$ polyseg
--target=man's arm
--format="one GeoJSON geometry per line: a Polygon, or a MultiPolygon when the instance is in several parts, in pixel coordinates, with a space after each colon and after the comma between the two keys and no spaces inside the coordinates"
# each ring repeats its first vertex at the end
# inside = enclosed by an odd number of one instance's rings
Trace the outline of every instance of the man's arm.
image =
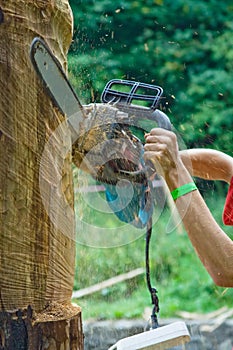
{"type": "Polygon", "coordinates": [[[233,158],[226,154],[222,152],[216,150],[210,149],[190,149],[188,150],[180,151],[179,153],[181,157],[183,163],[188,170],[192,176],[194,176],[209,180],[221,180],[229,183],[233,175],[233,158]]]}
{"type": "MultiPolygon", "coordinates": [[[[214,219],[204,201],[198,190],[194,191],[182,196],[176,200],[176,205],[190,239],[201,261],[217,285],[228,287],[233,287],[233,243],[231,240],[219,226],[214,219]]],[[[176,137],[175,133],[157,128],[151,130],[150,134],[146,135],[145,154],[145,160],[149,160],[153,162],[157,171],[163,176],[170,190],[171,191],[187,183],[194,182],[189,172],[196,174],[198,173],[197,162],[192,163],[195,171],[187,170],[184,164],[186,160],[182,161],[183,157],[179,153],[176,137]]],[[[209,169],[207,172],[207,167],[198,174],[210,173],[209,169]]],[[[229,163],[233,164],[232,157],[229,163]]],[[[216,168],[216,164],[213,162],[214,168],[216,168]]],[[[211,160],[209,166],[211,168],[211,160]]]]}

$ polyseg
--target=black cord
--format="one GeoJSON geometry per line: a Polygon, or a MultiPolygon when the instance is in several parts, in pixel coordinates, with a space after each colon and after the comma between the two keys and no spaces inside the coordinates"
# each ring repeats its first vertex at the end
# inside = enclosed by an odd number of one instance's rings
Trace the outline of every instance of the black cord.
{"type": "Polygon", "coordinates": [[[149,252],[151,236],[152,234],[152,219],[151,217],[147,225],[146,238],[145,258],[146,266],[146,279],[148,288],[151,295],[151,299],[153,306],[151,317],[151,328],[154,329],[159,327],[157,316],[157,314],[159,311],[159,301],[156,288],[152,287],[151,283],[150,274],[149,252]]]}

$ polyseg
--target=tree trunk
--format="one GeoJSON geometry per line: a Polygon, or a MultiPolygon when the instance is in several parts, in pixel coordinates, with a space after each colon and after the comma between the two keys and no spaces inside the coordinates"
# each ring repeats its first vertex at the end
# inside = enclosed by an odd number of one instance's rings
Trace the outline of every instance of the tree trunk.
{"type": "Polygon", "coordinates": [[[80,308],[71,304],[74,275],[75,255],[75,233],[73,204],[72,163],[70,140],[66,122],[61,114],[54,108],[41,83],[35,73],[29,58],[30,43],[35,36],[40,36],[47,42],[65,70],[67,66],[66,56],[72,37],[72,17],[68,0],[0,0],[0,211],[1,215],[0,250],[0,349],[24,350],[49,349],[83,349],[83,340],[80,308]]]}

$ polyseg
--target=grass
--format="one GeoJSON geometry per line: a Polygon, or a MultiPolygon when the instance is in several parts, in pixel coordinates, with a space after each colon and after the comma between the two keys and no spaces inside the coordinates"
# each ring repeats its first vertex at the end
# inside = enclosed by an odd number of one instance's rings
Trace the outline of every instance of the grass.
{"type": "MultiPolygon", "coordinates": [[[[154,226],[150,249],[151,281],[158,291],[160,303],[160,317],[175,317],[180,310],[205,313],[215,310],[225,305],[232,308],[233,289],[222,288],[215,286],[208,274],[197,257],[189,240],[184,230],[180,226],[170,234],[165,233],[166,224],[170,215],[169,210],[165,210],[154,226]]],[[[100,282],[104,280],[139,267],[145,267],[145,233],[140,231],[131,230],[131,241],[115,247],[99,248],[95,245],[86,245],[82,242],[77,244],[77,257],[75,285],[74,290],[83,288],[100,282]],[[132,238],[135,233],[135,239],[132,238]]],[[[151,307],[151,301],[144,275],[125,282],[120,283],[92,295],[75,301],[83,308],[83,318],[107,319],[130,318],[141,317],[146,307],[151,307]]],[[[98,215],[98,211],[89,208],[89,213],[85,209],[86,221],[89,214],[91,225],[95,227],[95,233],[102,224],[106,229],[104,235],[108,235],[108,230],[114,227],[114,235],[121,231],[121,224],[114,218],[106,217],[103,212],[98,215]]],[[[207,200],[217,222],[221,222],[221,214],[224,202],[224,196],[218,199],[217,204],[213,194],[207,200]]],[[[76,204],[82,206],[82,202],[79,197],[76,204]]],[[[91,238],[95,238],[95,234],[90,233],[91,238]]],[[[230,235],[230,227],[226,232],[230,235]]],[[[89,235],[88,230],[84,234],[89,235]]]]}

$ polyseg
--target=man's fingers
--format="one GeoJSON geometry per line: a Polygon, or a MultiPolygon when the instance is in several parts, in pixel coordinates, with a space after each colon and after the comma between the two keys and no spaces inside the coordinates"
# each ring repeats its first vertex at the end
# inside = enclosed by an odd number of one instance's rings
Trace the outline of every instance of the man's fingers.
{"type": "Polygon", "coordinates": [[[163,153],[167,151],[167,148],[166,144],[162,143],[148,143],[144,145],[144,149],[146,153],[148,151],[153,152],[159,152],[163,153]]]}
{"type": "Polygon", "coordinates": [[[177,142],[177,138],[175,133],[171,131],[159,128],[155,128],[151,130],[150,133],[146,134],[145,137],[146,142],[153,142],[153,138],[155,140],[160,140],[164,139],[168,140],[168,139],[172,141],[173,142],[177,142]]]}

